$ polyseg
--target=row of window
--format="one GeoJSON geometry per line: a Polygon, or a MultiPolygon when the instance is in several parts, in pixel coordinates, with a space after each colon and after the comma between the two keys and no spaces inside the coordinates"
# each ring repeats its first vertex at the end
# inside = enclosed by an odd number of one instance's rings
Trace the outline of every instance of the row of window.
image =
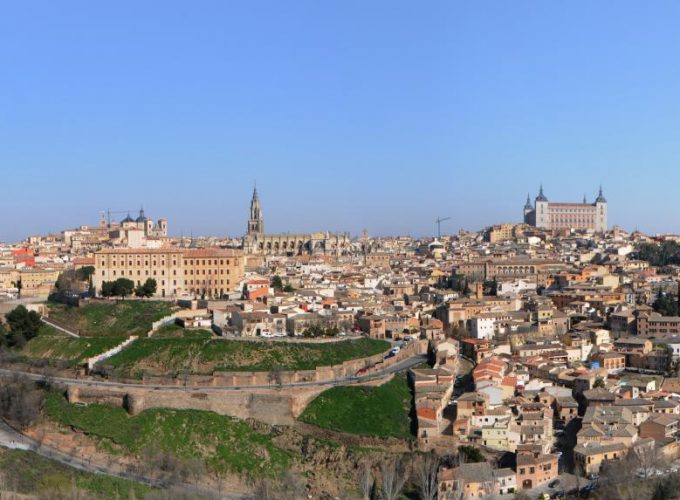
{"type": "MultiPolygon", "coordinates": [[[[201,260],[195,260],[196,265],[225,265],[230,265],[230,259],[219,259],[219,264],[218,263],[218,259],[214,259],[214,264],[212,259],[207,259],[207,264],[206,263],[206,259],[201,260]]],[[[118,261],[114,260],[111,262],[111,266],[116,266],[119,261],[120,266],[125,266],[125,260],[118,261]]],[[[105,259],[100,262],[100,267],[105,267],[106,265],[105,259]]],[[[133,266],[135,261],[131,260],[127,262],[128,266],[133,266]]],[[[187,265],[194,266],[194,260],[189,260],[187,265]]],[[[144,266],[149,266],[149,260],[144,260],[144,266]]],[[[172,260],[172,266],[177,266],[177,260],[172,260]]],[[[141,266],[141,260],[137,260],[136,263],[137,267],[141,266]]],[[[156,266],[158,261],[155,260],[151,261],[153,266],[156,266]]],[[[165,266],[166,261],[162,260],[160,265],[165,266]]]]}

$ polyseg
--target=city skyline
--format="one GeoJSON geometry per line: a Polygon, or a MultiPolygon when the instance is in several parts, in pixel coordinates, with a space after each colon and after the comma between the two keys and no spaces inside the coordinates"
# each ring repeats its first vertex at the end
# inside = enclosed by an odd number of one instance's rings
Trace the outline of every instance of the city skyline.
{"type": "Polygon", "coordinates": [[[558,8],[526,2],[458,5],[438,1],[425,8],[402,2],[322,4],[301,2],[285,7],[271,1],[252,6],[208,2],[198,9],[167,1],[162,9],[125,2],[110,6],[75,3],[65,8],[44,2],[29,10],[19,4],[5,6],[0,21],[0,62],[10,70],[0,81],[0,163],[6,188],[0,200],[0,211],[14,216],[0,219],[0,241],[10,241],[95,221],[101,209],[136,209],[142,201],[150,212],[171,219],[171,234],[241,235],[253,178],[265,194],[269,228],[275,231],[367,231],[371,234],[432,234],[436,217],[453,217],[442,229],[447,234],[522,219],[517,208],[542,182],[552,199],[579,201],[602,184],[611,203],[610,224],[652,233],[680,232],[670,201],[680,177],[678,143],[680,72],[673,50],[679,40],[674,21],[680,13],[680,5],[665,1],[647,9],[633,2],[574,3],[558,8]]]}
{"type": "MultiPolygon", "coordinates": [[[[144,203],[140,203],[137,208],[109,208],[99,211],[97,220],[90,217],[85,221],[75,222],[60,229],[51,230],[41,234],[56,234],[65,229],[74,229],[83,225],[95,227],[103,220],[108,224],[112,223],[116,224],[130,217],[134,220],[139,214],[155,218],[166,217],[163,211],[158,212],[153,206],[151,212],[146,208],[144,203]]],[[[222,232],[202,233],[194,232],[192,228],[187,231],[182,228],[175,228],[171,219],[168,235],[172,237],[205,237],[212,236],[239,239],[247,235],[248,230],[247,214],[241,224],[245,228],[241,231],[227,234],[222,232]]],[[[308,224],[306,229],[298,230],[294,227],[277,227],[277,224],[286,224],[286,219],[276,218],[277,207],[271,206],[271,217],[265,208],[261,210],[268,220],[278,221],[271,229],[268,233],[276,234],[315,233],[328,231],[339,232],[327,227],[312,227],[308,224]]],[[[478,231],[496,224],[502,223],[519,224],[524,222],[521,214],[514,219],[494,221],[479,227],[459,227],[455,230],[445,229],[450,225],[457,227],[458,222],[452,217],[442,222],[442,236],[453,235],[460,230],[478,231]]],[[[408,232],[404,233],[368,233],[372,236],[397,236],[404,235],[418,238],[436,236],[437,228],[436,220],[424,221],[423,231],[419,233],[408,232]],[[433,228],[428,231],[426,227],[428,222],[433,228]]],[[[579,203],[584,202],[593,203],[597,197],[584,194],[582,200],[566,200],[554,195],[549,201],[553,202],[568,202],[579,203]]],[[[351,237],[359,237],[366,228],[359,226],[342,230],[343,233],[349,233],[351,237]]],[[[27,234],[15,240],[4,240],[0,237],[0,242],[10,243],[40,234],[27,234]]],[[[534,199],[543,188],[542,184],[533,196],[529,191],[529,197],[533,203],[534,199]]],[[[609,229],[618,224],[609,224],[609,229]]],[[[631,231],[638,228],[623,228],[631,231]]],[[[266,199],[263,203],[266,207],[266,199]]]]}

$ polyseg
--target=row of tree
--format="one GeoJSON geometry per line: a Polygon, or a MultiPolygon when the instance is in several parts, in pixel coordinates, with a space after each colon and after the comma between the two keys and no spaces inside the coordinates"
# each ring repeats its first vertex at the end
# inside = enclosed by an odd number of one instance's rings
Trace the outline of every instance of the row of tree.
{"type": "Polygon", "coordinates": [[[140,298],[153,296],[157,290],[157,283],[155,279],[149,278],[142,284],[136,286],[132,280],[125,278],[119,278],[114,281],[103,281],[100,292],[103,297],[119,297],[123,298],[130,296],[134,293],[134,295],[140,298]]]}

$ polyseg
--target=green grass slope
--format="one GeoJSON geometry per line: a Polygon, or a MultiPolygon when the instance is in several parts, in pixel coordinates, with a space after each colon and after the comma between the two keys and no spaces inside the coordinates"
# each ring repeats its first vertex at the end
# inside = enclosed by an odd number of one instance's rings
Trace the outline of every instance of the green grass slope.
{"type": "Polygon", "coordinates": [[[321,427],[337,431],[369,436],[406,438],[411,437],[411,422],[410,417],[412,402],[412,395],[405,376],[397,375],[389,382],[380,386],[344,386],[331,388],[318,396],[311,402],[300,416],[299,420],[321,427]]]}

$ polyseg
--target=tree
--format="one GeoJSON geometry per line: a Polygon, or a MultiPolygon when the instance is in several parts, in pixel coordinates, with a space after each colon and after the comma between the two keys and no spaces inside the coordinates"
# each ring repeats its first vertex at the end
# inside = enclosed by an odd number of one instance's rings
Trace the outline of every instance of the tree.
{"type": "Polygon", "coordinates": [[[75,270],[69,269],[64,271],[59,275],[55,286],[60,297],[63,298],[80,292],[81,288],[80,281],[75,270]]]}
{"type": "Polygon", "coordinates": [[[103,297],[110,297],[114,295],[113,291],[114,292],[113,288],[114,282],[104,281],[101,286],[100,293],[103,297]]]}
{"type": "Polygon", "coordinates": [[[497,283],[496,279],[492,279],[494,280],[485,280],[483,283],[483,293],[484,295],[495,296],[497,295],[497,283]]]}
{"type": "Polygon", "coordinates": [[[438,494],[437,477],[439,466],[439,460],[436,454],[434,452],[425,454],[418,462],[416,466],[416,483],[420,496],[420,500],[436,500],[438,494]]]}
{"type": "Polygon", "coordinates": [[[283,285],[281,277],[277,275],[275,275],[271,280],[271,287],[276,290],[281,290],[283,289],[283,285]]]}
{"type": "Polygon", "coordinates": [[[141,298],[145,296],[144,284],[139,284],[135,286],[134,291],[134,295],[139,298],[141,298]]]}
{"type": "Polygon", "coordinates": [[[660,291],[659,292],[656,299],[653,303],[652,306],[655,311],[659,313],[663,316],[677,316],[679,311],[678,310],[678,303],[672,295],[663,293],[664,292],[660,291]]]}
{"type": "Polygon", "coordinates": [[[382,492],[384,500],[397,500],[399,497],[407,480],[408,476],[405,469],[405,464],[401,458],[392,458],[381,463],[382,485],[382,492]]]}
{"type": "Polygon", "coordinates": [[[460,457],[460,459],[464,461],[464,463],[469,463],[484,462],[485,458],[484,457],[479,449],[473,446],[468,445],[458,446],[458,450],[460,457]]]}
{"type": "Polygon", "coordinates": [[[601,377],[597,377],[593,385],[594,388],[605,388],[605,382],[603,378],[601,377]]]}
{"type": "Polygon", "coordinates": [[[271,369],[268,374],[268,380],[271,385],[273,383],[280,387],[281,387],[283,383],[282,374],[282,370],[278,365],[274,365],[271,369]]]}
{"type": "Polygon", "coordinates": [[[127,296],[131,295],[134,291],[135,286],[133,281],[129,279],[125,278],[119,278],[113,283],[113,287],[112,291],[114,296],[119,296],[123,299],[127,296]]]}
{"type": "Polygon", "coordinates": [[[155,279],[151,278],[147,278],[143,286],[144,294],[144,296],[148,298],[153,296],[157,291],[157,283],[155,279]]]}
{"type": "Polygon", "coordinates": [[[287,284],[283,287],[283,291],[288,293],[293,292],[296,290],[289,284],[287,284]]]}
{"type": "Polygon", "coordinates": [[[24,377],[16,376],[8,382],[3,383],[0,387],[0,416],[20,428],[25,429],[29,427],[39,419],[43,401],[43,392],[35,386],[36,384],[24,377]]]}
{"type": "Polygon", "coordinates": [[[23,346],[29,340],[37,336],[38,332],[42,325],[40,315],[34,311],[28,311],[25,306],[20,305],[6,315],[6,321],[10,331],[7,335],[7,341],[10,346],[23,346]]]}
{"type": "Polygon", "coordinates": [[[18,281],[13,281],[12,284],[18,291],[18,297],[21,298],[21,291],[23,287],[23,285],[21,279],[16,280],[18,281]]]}
{"type": "Polygon", "coordinates": [[[93,266],[84,266],[77,270],[77,272],[78,278],[82,281],[86,281],[90,282],[91,278],[95,271],[95,267],[93,266]]]}

